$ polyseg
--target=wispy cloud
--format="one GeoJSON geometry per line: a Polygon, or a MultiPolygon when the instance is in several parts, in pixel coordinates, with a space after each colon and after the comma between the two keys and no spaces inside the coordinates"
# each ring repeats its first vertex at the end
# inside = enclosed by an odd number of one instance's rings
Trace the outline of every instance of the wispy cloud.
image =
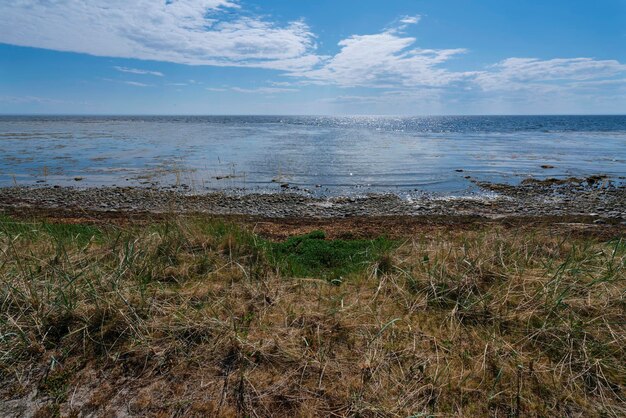
{"type": "Polygon", "coordinates": [[[0,95],[0,102],[18,104],[60,104],[71,103],[66,101],[62,100],[44,97],[34,96],[16,96],[0,95]]]}
{"type": "Polygon", "coordinates": [[[294,82],[282,81],[278,81],[268,80],[267,83],[273,86],[280,87],[292,87],[296,84],[294,82]]]}
{"type": "Polygon", "coordinates": [[[590,58],[564,58],[545,60],[530,58],[509,58],[498,63],[483,71],[476,74],[474,80],[483,90],[508,90],[536,88],[536,83],[541,83],[545,86],[560,85],[565,81],[582,81],[601,80],[600,85],[614,80],[602,80],[622,74],[626,73],[626,65],[622,64],[615,60],[597,60],[590,58]]]}
{"type": "Polygon", "coordinates": [[[286,93],[290,93],[299,91],[298,89],[288,88],[266,87],[257,88],[251,89],[236,87],[232,87],[231,90],[239,93],[254,94],[263,94],[286,93]]]}
{"type": "Polygon", "coordinates": [[[421,15],[416,15],[412,16],[404,16],[404,17],[400,19],[400,22],[404,24],[415,24],[419,23],[421,19],[421,15]]]}
{"type": "Polygon", "coordinates": [[[113,68],[121,72],[134,74],[145,75],[150,75],[162,77],[165,75],[161,72],[157,71],[144,70],[142,69],[130,68],[126,67],[114,66],[113,68]]]}
{"type": "Polygon", "coordinates": [[[224,0],[187,0],[167,1],[141,0],[110,0],[105,5],[99,0],[68,0],[58,1],[36,0],[18,0],[9,2],[0,2],[0,13],[3,17],[3,23],[0,27],[0,42],[17,45],[83,53],[102,56],[144,59],[196,65],[243,66],[293,70],[305,68],[317,62],[318,58],[314,53],[314,36],[304,21],[294,21],[282,26],[250,13],[230,14],[224,12],[240,10],[240,6],[236,1],[224,0]]]}
{"type": "Polygon", "coordinates": [[[269,94],[286,93],[290,93],[299,91],[299,89],[292,88],[270,87],[249,88],[237,87],[208,87],[204,89],[212,92],[225,92],[229,91],[237,93],[246,94],[269,94]]]}
{"type": "Polygon", "coordinates": [[[619,78],[615,79],[595,80],[578,81],[572,82],[567,85],[575,88],[593,88],[610,86],[618,88],[626,89],[626,78],[619,78]]]}
{"type": "Polygon", "coordinates": [[[427,100],[430,103],[441,98],[442,91],[439,89],[421,89],[417,90],[411,89],[403,90],[391,90],[380,93],[382,94],[364,95],[343,95],[335,97],[321,99],[320,102],[344,104],[375,104],[388,106],[392,105],[396,105],[410,104],[418,102],[422,103],[427,100]]]}
{"type": "Polygon", "coordinates": [[[101,78],[102,82],[103,81],[114,83],[124,84],[137,87],[151,87],[154,85],[150,84],[144,83],[131,80],[124,80],[105,78],[101,78]]]}
{"type": "Polygon", "coordinates": [[[148,87],[152,85],[148,84],[134,81],[122,81],[122,83],[133,86],[140,87],[148,87]]]}

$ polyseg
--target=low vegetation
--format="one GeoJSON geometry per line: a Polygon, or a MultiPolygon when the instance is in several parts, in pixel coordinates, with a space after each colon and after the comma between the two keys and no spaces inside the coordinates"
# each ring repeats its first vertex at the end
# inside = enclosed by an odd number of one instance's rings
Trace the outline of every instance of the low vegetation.
{"type": "Polygon", "coordinates": [[[481,225],[474,228],[433,228],[399,239],[330,240],[320,230],[275,243],[251,232],[252,228],[204,218],[184,218],[150,224],[96,225],[28,221],[0,217],[0,379],[0,415],[118,416],[123,414],[153,416],[504,416],[624,416],[626,412],[626,241],[619,234],[608,239],[530,226],[481,225]]]}

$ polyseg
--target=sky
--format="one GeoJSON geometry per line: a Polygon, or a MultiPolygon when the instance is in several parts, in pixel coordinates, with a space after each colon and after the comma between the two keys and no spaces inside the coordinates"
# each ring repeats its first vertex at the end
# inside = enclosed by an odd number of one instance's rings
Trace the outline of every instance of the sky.
{"type": "Polygon", "coordinates": [[[456,114],[626,114],[626,0],[143,0],[2,0],[0,8],[0,114],[218,114],[429,115],[456,114]]]}

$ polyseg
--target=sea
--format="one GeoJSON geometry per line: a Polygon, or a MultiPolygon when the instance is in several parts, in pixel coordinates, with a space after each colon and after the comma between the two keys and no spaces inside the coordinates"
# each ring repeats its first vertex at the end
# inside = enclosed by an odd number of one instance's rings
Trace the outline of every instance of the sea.
{"type": "Polygon", "coordinates": [[[626,176],[626,116],[475,116],[397,117],[357,116],[349,117],[301,116],[0,116],[0,187],[25,186],[51,187],[56,186],[90,187],[103,186],[170,188],[195,193],[222,191],[237,193],[268,193],[289,191],[330,196],[390,193],[402,195],[427,194],[442,196],[464,196],[482,193],[475,181],[516,184],[528,178],[566,178],[605,174],[619,184],[626,176]]]}

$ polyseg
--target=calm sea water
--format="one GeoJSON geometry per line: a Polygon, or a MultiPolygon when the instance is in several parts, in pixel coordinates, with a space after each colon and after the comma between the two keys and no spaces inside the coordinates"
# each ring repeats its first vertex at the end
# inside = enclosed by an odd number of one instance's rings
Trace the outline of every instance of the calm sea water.
{"type": "Polygon", "coordinates": [[[401,118],[387,117],[273,117],[258,116],[166,117],[66,117],[0,116],[0,185],[73,185],[82,187],[100,185],[167,186],[184,184],[194,191],[235,189],[253,192],[279,190],[282,183],[327,195],[375,192],[466,194],[475,191],[467,176],[482,180],[516,183],[528,177],[561,177],[606,174],[618,179],[626,175],[626,116],[554,116],[434,117],[401,118]],[[555,167],[542,170],[542,164],[555,167]]]}

